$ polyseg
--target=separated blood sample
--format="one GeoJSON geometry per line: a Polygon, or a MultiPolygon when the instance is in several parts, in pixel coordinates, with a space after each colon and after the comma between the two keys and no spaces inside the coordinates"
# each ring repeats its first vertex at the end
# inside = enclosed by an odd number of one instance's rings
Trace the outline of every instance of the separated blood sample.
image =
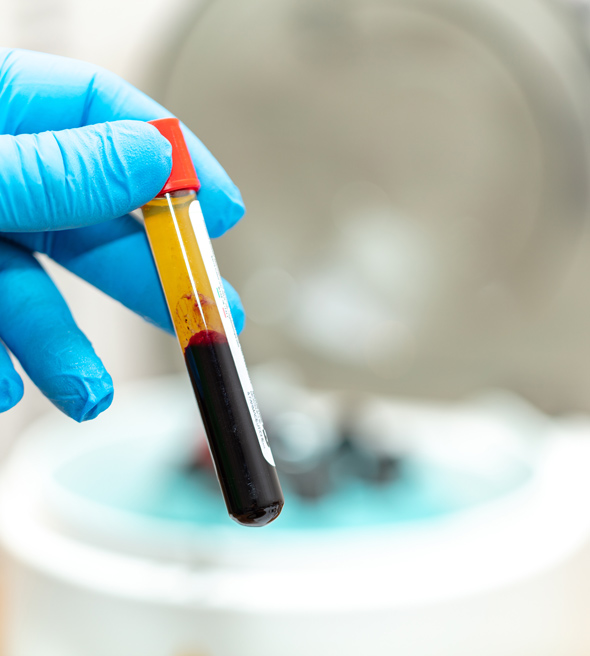
{"type": "Polygon", "coordinates": [[[230,516],[239,523],[248,526],[263,526],[276,518],[282,509],[284,501],[273,458],[262,422],[199,203],[196,198],[200,185],[177,118],[150,121],[172,144],[172,172],[166,184],[158,196],[143,207],[146,230],[177,335],[201,413],[217,475],[230,516]]]}

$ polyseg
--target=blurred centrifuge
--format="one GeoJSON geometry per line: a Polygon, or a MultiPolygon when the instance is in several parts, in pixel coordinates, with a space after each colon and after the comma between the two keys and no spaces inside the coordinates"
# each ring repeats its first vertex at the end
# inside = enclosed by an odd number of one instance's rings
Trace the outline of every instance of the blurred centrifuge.
{"type": "Polygon", "coordinates": [[[256,371],[262,409],[272,425],[289,409],[316,427],[318,440],[331,443],[343,417],[349,436],[397,459],[394,478],[365,480],[342,474],[332,479],[333,487],[313,499],[298,494],[285,476],[287,504],[279,520],[263,530],[247,529],[229,521],[214,477],[189,465],[199,441],[194,401],[184,378],[135,383],[121,392],[109,414],[81,427],[55,413],[38,422],[22,437],[4,472],[0,487],[0,537],[7,554],[4,583],[8,598],[3,634],[8,656],[194,656],[309,656],[369,654],[379,656],[402,653],[406,656],[585,656],[590,650],[587,610],[590,603],[590,515],[586,510],[590,491],[590,424],[586,421],[553,421],[511,395],[481,397],[459,405],[412,403],[370,397],[351,408],[348,398],[333,393],[309,394],[291,385],[290,401],[277,406],[277,395],[256,371]]]}
{"type": "Polygon", "coordinates": [[[201,136],[242,188],[248,210],[245,221],[217,243],[221,269],[242,294],[249,320],[243,343],[250,357],[259,361],[276,356],[297,358],[314,384],[449,398],[491,384],[514,389],[549,410],[590,409],[590,299],[587,293],[590,270],[589,209],[590,51],[586,43],[584,4],[533,0],[302,0],[216,0],[201,7],[162,67],[173,74],[152,78],[150,89],[201,136]]]}

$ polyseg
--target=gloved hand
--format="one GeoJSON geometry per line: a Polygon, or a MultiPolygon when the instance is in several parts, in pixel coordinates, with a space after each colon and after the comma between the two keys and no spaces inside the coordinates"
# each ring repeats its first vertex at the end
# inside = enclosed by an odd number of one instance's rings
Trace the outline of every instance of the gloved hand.
{"type": "MultiPolygon", "coordinates": [[[[94,418],[111,404],[113,393],[112,380],[84,334],[77,327],[61,295],[32,253],[44,253],[153,323],[169,331],[173,329],[144,230],[128,213],[158,195],[171,171],[171,146],[147,120],[171,116],[167,110],[115,75],[86,63],[29,51],[0,49],[0,338],[20,362],[31,379],[58,408],[78,421],[94,418]]],[[[240,192],[202,143],[183,125],[186,139],[202,185],[199,197],[211,237],[218,237],[236,223],[244,213],[240,192]]],[[[15,370],[5,347],[0,343],[0,413],[17,404],[23,393],[23,382],[15,370]]],[[[228,298],[238,330],[244,325],[244,314],[237,293],[226,283],[228,298]]]]}

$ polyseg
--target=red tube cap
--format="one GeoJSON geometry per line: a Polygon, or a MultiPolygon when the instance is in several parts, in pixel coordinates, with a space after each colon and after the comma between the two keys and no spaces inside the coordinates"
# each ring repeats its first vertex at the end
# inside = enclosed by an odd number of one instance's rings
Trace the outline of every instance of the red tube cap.
{"type": "Polygon", "coordinates": [[[159,195],[175,191],[191,189],[198,192],[201,186],[193,164],[181,129],[179,120],[176,118],[164,118],[148,121],[172,144],[172,170],[170,176],[159,195]]]}

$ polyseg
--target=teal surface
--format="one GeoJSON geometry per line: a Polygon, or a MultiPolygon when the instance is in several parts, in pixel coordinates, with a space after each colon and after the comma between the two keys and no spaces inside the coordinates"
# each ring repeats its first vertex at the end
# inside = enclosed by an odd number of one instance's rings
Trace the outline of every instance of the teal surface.
{"type": "MultiPolygon", "coordinates": [[[[332,492],[315,501],[303,500],[284,486],[286,504],[280,518],[267,529],[284,531],[364,527],[395,524],[444,516],[494,499],[513,490],[527,479],[529,474],[526,468],[515,464],[507,468],[500,479],[494,480],[468,473],[408,459],[402,465],[397,480],[384,484],[371,484],[353,479],[345,479],[335,484],[332,492]]],[[[104,505],[148,517],[207,526],[225,526],[234,524],[228,518],[217,482],[212,476],[199,472],[191,473],[172,462],[166,462],[149,455],[141,456],[142,445],[130,442],[97,449],[67,463],[56,474],[57,481],[70,491],[104,505]]]]}

